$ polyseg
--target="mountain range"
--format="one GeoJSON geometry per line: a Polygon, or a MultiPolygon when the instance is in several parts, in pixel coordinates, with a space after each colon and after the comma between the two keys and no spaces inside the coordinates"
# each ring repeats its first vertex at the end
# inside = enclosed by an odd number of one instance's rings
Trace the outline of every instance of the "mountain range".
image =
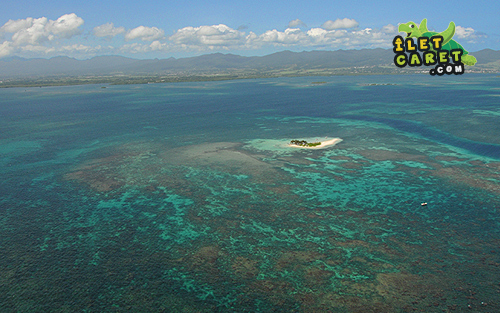
{"type": "MultiPolygon", "coordinates": [[[[187,58],[149,59],[142,60],[118,56],[100,56],[85,60],[78,60],[73,58],[60,56],[47,59],[28,59],[17,57],[11,57],[0,59],[0,79],[57,76],[108,75],[193,75],[222,72],[226,73],[246,71],[272,71],[288,69],[298,70],[349,69],[367,67],[396,68],[393,63],[394,54],[392,49],[379,49],[374,49],[300,52],[283,51],[263,56],[256,56],[248,57],[231,54],[216,53],[187,58]]],[[[478,61],[476,65],[478,69],[487,69],[499,71],[500,67],[500,51],[485,49],[472,53],[478,61]]]]}

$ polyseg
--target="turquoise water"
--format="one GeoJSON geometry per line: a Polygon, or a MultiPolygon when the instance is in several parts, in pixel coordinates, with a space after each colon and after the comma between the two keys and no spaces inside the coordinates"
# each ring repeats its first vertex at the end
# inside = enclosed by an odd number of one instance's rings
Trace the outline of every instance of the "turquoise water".
{"type": "Polygon", "coordinates": [[[324,77],[325,84],[312,84],[318,78],[285,78],[193,83],[120,86],[84,86],[0,89],[0,312],[387,312],[500,311],[500,77],[468,74],[459,77],[401,76],[324,77]],[[293,138],[342,138],[337,145],[318,150],[290,148],[285,145],[293,138]]]}

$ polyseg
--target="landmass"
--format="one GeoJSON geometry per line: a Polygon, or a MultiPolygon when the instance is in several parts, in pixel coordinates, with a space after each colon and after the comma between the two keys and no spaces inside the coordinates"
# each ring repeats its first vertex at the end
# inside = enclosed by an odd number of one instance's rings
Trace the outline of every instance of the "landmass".
{"type": "MultiPolygon", "coordinates": [[[[398,68],[393,63],[393,49],[378,49],[297,52],[283,51],[264,56],[246,57],[230,54],[217,53],[188,58],[152,60],[140,60],[116,56],[101,56],[86,60],[79,60],[67,57],[56,57],[49,59],[28,59],[17,57],[0,58],[0,88],[17,87],[31,87],[97,84],[117,85],[186,82],[286,77],[322,77],[346,75],[371,75],[428,74],[428,68],[398,68]]],[[[485,49],[474,53],[478,61],[474,67],[466,67],[467,73],[498,73],[500,69],[500,51],[485,49]]],[[[324,81],[312,81],[312,85],[322,85],[324,81]]]]}
{"type": "Polygon", "coordinates": [[[290,147],[298,148],[313,149],[321,149],[325,148],[329,146],[333,146],[342,141],[342,139],[340,138],[334,138],[332,139],[328,139],[324,141],[307,142],[306,140],[291,140],[289,144],[290,147]]]}
{"type": "MultiPolygon", "coordinates": [[[[61,86],[95,84],[118,85],[172,83],[192,82],[221,81],[245,79],[277,78],[284,77],[318,77],[341,76],[376,75],[387,74],[392,75],[412,73],[411,71],[396,73],[397,69],[377,67],[369,67],[361,69],[342,68],[336,69],[276,69],[260,70],[256,69],[234,70],[215,70],[204,73],[195,72],[191,73],[177,73],[161,75],[149,74],[91,75],[70,76],[66,75],[43,76],[0,78],[0,88],[27,87],[38,87],[61,86]]],[[[327,82],[312,82],[311,85],[321,85],[327,82]]]]}

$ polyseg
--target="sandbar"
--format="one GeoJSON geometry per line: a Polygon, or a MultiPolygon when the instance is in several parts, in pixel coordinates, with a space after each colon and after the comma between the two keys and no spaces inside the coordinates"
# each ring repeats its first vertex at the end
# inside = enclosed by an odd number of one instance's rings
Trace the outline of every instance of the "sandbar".
{"type": "MultiPolygon", "coordinates": [[[[288,144],[288,146],[296,148],[309,149],[323,149],[329,146],[332,146],[342,141],[342,139],[340,138],[335,138],[327,140],[323,141],[320,141],[322,143],[319,145],[310,147],[308,146],[303,146],[292,144],[288,144]]],[[[318,142],[319,141],[314,141],[314,142],[318,142]]]]}

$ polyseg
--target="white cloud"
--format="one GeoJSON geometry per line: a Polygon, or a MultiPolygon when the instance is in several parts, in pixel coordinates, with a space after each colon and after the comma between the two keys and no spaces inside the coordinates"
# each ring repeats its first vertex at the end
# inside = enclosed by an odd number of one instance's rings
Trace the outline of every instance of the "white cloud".
{"type": "Polygon", "coordinates": [[[389,25],[386,25],[381,28],[381,32],[382,32],[386,34],[398,34],[397,27],[391,24],[387,24],[389,25]]]}
{"type": "Polygon", "coordinates": [[[205,50],[254,49],[258,49],[267,46],[300,47],[307,47],[324,49],[325,48],[335,49],[370,48],[381,47],[388,48],[392,46],[392,40],[394,35],[397,31],[396,27],[390,24],[378,29],[367,28],[360,30],[348,30],[344,29],[328,30],[324,28],[312,28],[304,31],[299,28],[288,28],[283,31],[275,30],[277,29],[269,30],[259,35],[252,32],[246,33],[231,28],[225,25],[221,24],[219,25],[192,27],[187,27],[180,29],[168,39],[173,42],[169,47],[169,51],[180,50],[196,50],[201,51],[205,50]]]}
{"type": "Polygon", "coordinates": [[[456,26],[455,30],[455,34],[453,39],[458,39],[459,42],[474,43],[480,42],[489,36],[481,32],[477,32],[477,31],[470,27],[466,27],[456,26]]]}
{"type": "Polygon", "coordinates": [[[268,31],[253,40],[254,47],[259,47],[265,44],[271,44],[277,46],[297,46],[302,47],[343,49],[362,48],[369,48],[382,47],[387,48],[391,47],[394,34],[396,31],[392,25],[386,25],[379,30],[377,29],[366,28],[361,30],[346,30],[342,29],[334,30],[327,30],[323,28],[312,28],[306,31],[303,31],[297,28],[290,28],[282,32],[276,30],[268,31]]]}
{"type": "Polygon", "coordinates": [[[66,14],[62,16],[55,21],[49,20],[49,21],[46,27],[49,32],[63,38],[70,38],[81,33],[80,26],[84,24],[84,20],[73,13],[69,14],[66,14]]]}
{"type": "MultiPolygon", "coordinates": [[[[353,19],[340,19],[325,22],[321,27],[307,29],[307,27],[299,18],[289,22],[289,27],[284,30],[271,29],[259,34],[249,31],[245,32],[243,27],[235,29],[223,24],[181,28],[165,39],[165,33],[161,28],[141,26],[128,30],[123,27],[117,27],[111,22],[94,27],[89,36],[69,44],[63,41],[82,33],[81,27],[85,22],[74,13],[66,14],[55,20],[50,20],[44,17],[10,20],[0,27],[0,57],[16,54],[26,56],[39,56],[66,55],[89,56],[106,53],[135,54],[158,52],[241,50],[261,49],[267,47],[294,47],[314,49],[341,49],[391,47],[393,38],[397,31],[397,27],[390,24],[378,29],[358,29],[359,23],[353,19]],[[102,47],[95,42],[97,38],[105,38],[109,40],[117,36],[121,38],[116,38],[110,46],[102,47]]],[[[473,39],[482,36],[470,28],[457,27],[457,38],[473,39]]]]}
{"type": "Polygon", "coordinates": [[[459,40],[460,39],[475,37],[475,31],[473,28],[469,27],[465,28],[460,26],[456,26],[455,30],[455,34],[459,40]]]}
{"type": "Polygon", "coordinates": [[[10,20],[1,27],[0,31],[4,33],[12,33],[11,42],[13,46],[32,45],[38,45],[46,41],[51,41],[60,38],[70,38],[81,33],[81,29],[79,27],[84,23],[83,19],[79,17],[76,14],[72,13],[70,14],[66,14],[55,20],[49,20],[45,17],[35,19],[30,17],[22,20],[10,20]]]}
{"type": "Polygon", "coordinates": [[[0,28],[0,32],[13,33],[15,33],[22,29],[29,28],[33,23],[33,18],[30,17],[26,19],[14,20],[10,20],[7,22],[1,27],[0,28]]]}
{"type": "Polygon", "coordinates": [[[153,41],[164,38],[164,31],[156,27],[150,27],[140,26],[128,31],[125,36],[125,40],[129,41],[135,39],[139,39],[143,41],[153,41]]]}
{"type": "Polygon", "coordinates": [[[52,53],[56,51],[54,47],[49,47],[41,45],[33,45],[29,44],[19,48],[20,51],[27,53],[32,53],[32,55],[47,54],[52,53]]]}
{"type": "Polygon", "coordinates": [[[271,43],[275,45],[293,45],[301,43],[305,43],[307,40],[307,35],[298,28],[288,28],[283,32],[277,31],[276,29],[267,31],[263,34],[259,36],[257,40],[262,42],[271,43]]]}
{"type": "Polygon", "coordinates": [[[127,44],[123,45],[118,49],[123,53],[134,53],[132,54],[138,53],[142,53],[147,52],[146,49],[148,46],[148,45],[137,43],[133,43],[131,44],[127,44]]]}
{"type": "Polygon", "coordinates": [[[114,27],[114,23],[107,23],[102,25],[94,27],[93,32],[94,36],[99,37],[104,37],[111,38],[115,36],[126,32],[124,27],[114,27]]]}
{"type": "Polygon", "coordinates": [[[6,40],[0,46],[0,57],[9,55],[18,52],[22,52],[40,54],[46,54],[58,51],[55,47],[50,46],[49,42],[56,42],[56,46],[59,39],[68,39],[82,33],[80,27],[84,24],[84,20],[73,13],[63,15],[56,20],[50,20],[45,17],[37,18],[29,17],[25,19],[14,20],[10,20],[0,28],[0,32],[6,40]]]}
{"type": "MultiPolygon", "coordinates": [[[[217,47],[232,47],[245,45],[247,40],[245,33],[231,28],[223,24],[218,25],[194,27],[187,27],[177,30],[175,34],[169,37],[170,40],[184,48],[192,48],[200,50],[207,49],[213,49],[217,47]]],[[[251,32],[249,36],[253,38],[252,34],[256,35],[251,32]]]]}
{"type": "Polygon", "coordinates": [[[94,47],[80,44],[72,44],[74,45],[69,45],[63,46],[58,49],[58,51],[62,51],[74,53],[75,52],[88,54],[89,53],[94,54],[101,50],[102,47],[99,45],[94,47]]]}
{"type": "Polygon", "coordinates": [[[149,44],[137,43],[125,44],[118,48],[118,50],[122,53],[124,53],[129,54],[127,53],[138,54],[145,53],[157,51],[170,51],[172,46],[167,43],[161,43],[160,41],[156,40],[149,44]]]}
{"type": "Polygon", "coordinates": [[[290,21],[288,25],[289,28],[300,27],[307,27],[307,26],[304,22],[299,19],[295,19],[295,20],[290,21]]]}
{"type": "Polygon", "coordinates": [[[341,37],[345,37],[347,33],[346,31],[328,31],[322,28],[312,28],[306,32],[309,42],[303,44],[312,45],[310,46],[319,45],[327,46],[330,45],[336,45],[342,42],[341,37]]]}
{"type": "Polygon", "coordinates": [[[487,35],[481,32],[477,32],[477,31],[470,27],[466,27],[456,26],[454,39],[464,39],[466,42],[471,43],[475,43],[484,39],[488,37],[487,35]]]}
{"type": "Polygon", "coordinates": [[[47,18],[43,17],[42,18],[34,19],[30,18],[24,23],[27,24],[27,27],[18,27],[22,24],[20,23],[17,24],[16,30],[12,36],[13,45],[17,46],[25,44],[39,44],[45,41],[54,39],[54,35],[50,33],[46,27],[48,20],[47,18]],[[30,22],[29,24],[25,23],[30,22]]]}
{"type": "Polygon", "coordinates": [[[32,45],[29,44],[18,48],[18,52],[22,55],[26,57],[40,57],[40,55],[49,56],[56,56],[61,55],[73,57],[82,57],[86,58],[100,54],[103,54],[114,51],[114,47],[103,47],[99,45],[95,46],[85,45],[81,44],[77,44],[58,46],[32,45]]]}
{"type": "Polygon", "coordinates": [[[337,19],[334,21],[329,20],[324,23],[323,23],[321,27],[327,30],[343,29],[347,29],[352,28],[359,26],[359,24],[356,20],[347,18],[343,18],[345,19],[337,19]]]}
{"type": "Polygon", "coordinates": [[[0,58],[3,57],[10,55],[13,51],[14,50],[10,42],[6,41],[1,44],[0,45],[0,58]]]}
{"type": "Polygon", "coordinates": [[[309,30],[308,30],[306,34],[309,36],[314,37],[319,37],[324,36],[324,35],[329,33],[328,31],[322,28],[313,28],[309,30]]]}
{"type": "Polygon", "coordinates": [[[168,46],[166,43],[161,43],[161,42],[157,40],[158,41],[153,41],[149,46],[152,51],[158,51],[167,50],[168,46]]]}

